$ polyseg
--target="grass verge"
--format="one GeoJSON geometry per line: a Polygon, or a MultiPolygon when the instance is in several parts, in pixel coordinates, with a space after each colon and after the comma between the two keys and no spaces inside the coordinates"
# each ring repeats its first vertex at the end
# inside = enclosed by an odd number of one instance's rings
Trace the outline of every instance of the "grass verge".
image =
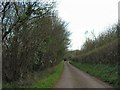
{"type": "Polygon", "coordinates": [[[44,78],[40,80],[36,83],[32,85],[32,88],[53,88],[55,84],[60,77],[62,73],[64,65],[62,61],[61,63],[54,67],[53,71],[46,76],[48,77],[44,77],[44,78]]]}
{"type": "Polygon", "coordinates": [[[112,85],[113,87],[118,88],[118,73],[117,75],[118,71],[117,65],[110,65],[98,64],[94,65],[96,64],[92,65],[94,64],[81,64],[73,61],[69,62],[76,67],[86,72],[86,73],[90,73],[89,74],[94,76],[102,80],[103,81],[108,83],[112,85]]]}

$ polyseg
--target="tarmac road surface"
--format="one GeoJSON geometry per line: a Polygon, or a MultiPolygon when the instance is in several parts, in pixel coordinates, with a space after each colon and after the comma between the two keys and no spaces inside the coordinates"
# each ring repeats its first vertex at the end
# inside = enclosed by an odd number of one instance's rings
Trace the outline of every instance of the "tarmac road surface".
{"type": "Polygon", "coordinates": [[[62,75],[60,79],[55,86],[55,88],[113,88],[113,87],[104,82],[103,82],[96,78],[92,76],[91,76],[88,74],[78,69],[72,65],[71,64],[70,65],[68,61],[64,61],[64,70],[62,75]]]}

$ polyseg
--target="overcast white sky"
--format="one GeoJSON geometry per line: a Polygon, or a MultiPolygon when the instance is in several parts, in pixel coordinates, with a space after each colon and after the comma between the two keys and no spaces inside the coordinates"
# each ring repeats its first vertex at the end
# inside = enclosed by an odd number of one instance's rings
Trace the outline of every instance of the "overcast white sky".
{"type": "MultiPolygon", "coordinates": [[[[58,7],[57,5],[58,13],[59,17],[60,17],[65,21],[69,23],[68,28],[68,30],[72,33],[70,37],[71,41],[71,47],[69,49],[71,50],[80,49],[83,44],[84,43],[86,38],[85,35],[85,31],[88,31],[90,34],[93,29],[96,36],[101,32],[102,32],[108,27],[113,24],[117,23],[118,17],[118,1],[120,0],[58,0],[58,7]]],[[[89,33],[88,35],[90,35],[89,33]]]]}

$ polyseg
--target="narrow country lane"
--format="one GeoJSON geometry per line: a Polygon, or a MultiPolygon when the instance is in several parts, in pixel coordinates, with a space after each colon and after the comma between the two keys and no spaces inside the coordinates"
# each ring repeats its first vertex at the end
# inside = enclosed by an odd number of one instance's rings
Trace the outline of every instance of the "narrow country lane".
{"type": "Polygon", "coordinates": [[[60,79],[57,83],[55,87],[56,88],[112,88],[112,86],[110,86],[107,84],[94,77],[93,77],[86,73],[78,69],[72,65],[68,63],[70,62],[66,61],[64,63],[64,70],[62,75],[60,79]]]}

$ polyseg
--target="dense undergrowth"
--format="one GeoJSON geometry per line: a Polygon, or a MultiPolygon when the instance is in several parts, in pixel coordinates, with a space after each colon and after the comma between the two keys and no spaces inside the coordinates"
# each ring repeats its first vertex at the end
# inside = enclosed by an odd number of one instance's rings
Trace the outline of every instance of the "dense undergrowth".
{"type": "Polygon", "coordinates": [[[4,85],[3,84],[3,89],[7,90],[5,89],[10,88],[53,88],[55,84],[61,75],[64,67],[64,65],[62,61],[61,63],[53,67],[42,71],[38,73],[39,72],[34,73],[32,77],[31,75],[31,78],[28,79],[28,78],[24,80],[10,83],[8,83],[4,85]]]}
{"type": "Polygon", "coordinates": [[[80,63],[84,63],[97,64],[117,64],[118,60],[118,39],[114,40],[113,41],[102,46],[89,51],[83,54],[78,55],[72,59],[74,59],[74,61],[76,61],[80,63]]]}
{"type": "Polygon", "coordinates": [[[60,77],[62,73],[63,69],[63,64],[64,66],[63,62],[58,65],[59,66],[54,67],[54,68],[51,73],[48,74],[46,78],[45,76],[45,78],[40,80],[31,87],[36,88],[53,88],[55,84],[60,77]]]}

